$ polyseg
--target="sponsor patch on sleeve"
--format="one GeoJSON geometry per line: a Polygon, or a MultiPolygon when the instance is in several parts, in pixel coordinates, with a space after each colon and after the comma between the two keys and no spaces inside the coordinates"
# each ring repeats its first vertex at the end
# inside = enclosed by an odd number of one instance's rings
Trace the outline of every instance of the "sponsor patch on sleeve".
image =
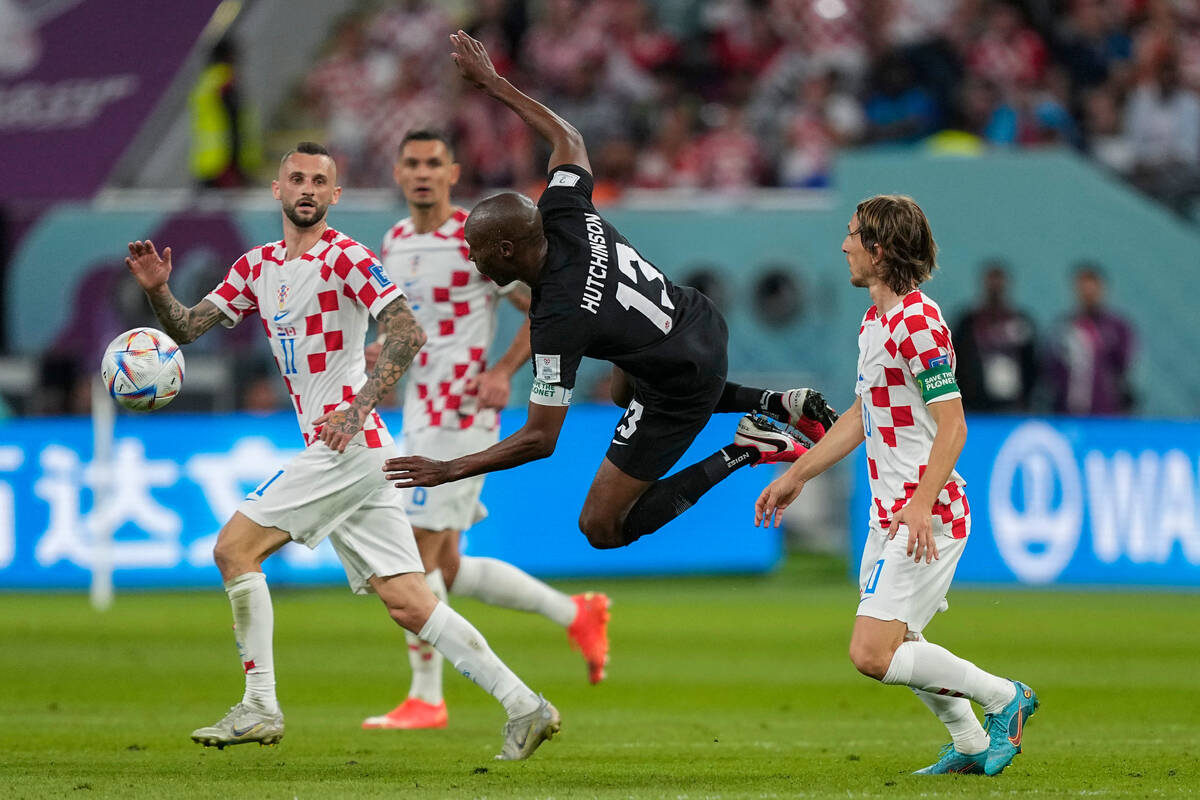
{"type": "Polygon", "coordinates": [[[559,382],[561,377],[560,355],[551,355],[535,354],[535,374],[537,380],[550,384],[555,384],[559,382]]]}
{"type": "Polygon", "coordinates": [[[933,367],[917,375],[916,381],[920,389],[923,400],[927,404],[933,400],[959,391],[954,374],[949,364],[943,364],[933,367]]]}
{"type": "Polygon", "coordinates": [[[944,354],[929,360],[927,364],[926,363],[927,368],[932,368],[942,366],[949,366],[949,355],[944,354]]]}
{"type": "Polygon", "coordinates": [[[546,406],[569,406],[574,391],[558,385],[550,384],[540,380],[535,380],[531,388],[530,401],[536,404],[546,406]]]}
{"type": "Polygon", "coordinates": [[[577,185],[581,177],[574,173],[563,170],[557,170],[554,174],[549,183],[547,188],[558,186],[567,187],[573,187],[577,185]]]}

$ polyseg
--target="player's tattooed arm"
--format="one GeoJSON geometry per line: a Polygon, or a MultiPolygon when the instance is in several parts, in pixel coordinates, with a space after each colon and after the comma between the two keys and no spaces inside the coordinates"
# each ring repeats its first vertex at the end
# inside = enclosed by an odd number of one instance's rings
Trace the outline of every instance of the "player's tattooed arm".
{"type": "Polygon", "coordinates": [[[125,259],[125,263],[146,294],[159,321],[166,333],[181,344],[192,342],[216,324],[224,316],[212,301],[204,300],[189,309],[173,296],[168,286],[168,280],[172,269],[171,260],[171,249],[167,246],[160,257],[152,241],[148,240],[128,244],[130,256],[125,259]]]}
{"type": "Polygon", "coordinates": [[[192,342],[219,322],[225,316],[211,301],[204,299],[191,308],[184,306],[165,286],[159,291],[147,294],[156,315],[164,330],[177,342],[181,344],[192,342]]]}
{"type": "Polygon", "coordinates": [[[378,330],[385,338],[374,368],[349,409],[328,413],[314,421],[314,425],[322,425],[320,437],[330,448],[341,452],[362,427],[367,416],[386,392],[398,382],[426,341],[426,335],[413,315],[406,299],[400,298],[387,305],[379,314],[377,321],[378,330]]]}

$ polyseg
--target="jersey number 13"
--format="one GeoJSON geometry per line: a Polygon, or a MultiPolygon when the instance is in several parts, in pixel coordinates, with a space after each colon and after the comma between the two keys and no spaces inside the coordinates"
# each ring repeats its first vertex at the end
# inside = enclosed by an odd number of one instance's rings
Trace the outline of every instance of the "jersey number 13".
{"type": "Polygon", "coordinates": [[[619,269],[622,274],[630,282],[618,281],[615,298],[626,310],[637,310],[665,334],[670,332],[672,325],[672,316],[669,311],[675,309],[666,289],[666,281],[661,272],[643,258],[629,245],[617,241],[615,245],[619,269]],[[656,300],[639,290],[639,273],[647,282],[646,291],[654,293],[653,283],[660,283],[660,300],[656,300]]]}

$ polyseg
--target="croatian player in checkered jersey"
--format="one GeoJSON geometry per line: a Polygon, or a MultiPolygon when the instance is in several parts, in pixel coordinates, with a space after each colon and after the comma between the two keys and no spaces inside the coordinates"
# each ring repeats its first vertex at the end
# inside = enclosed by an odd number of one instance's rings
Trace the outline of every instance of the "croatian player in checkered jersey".
{"type": "Polygon", "coordinates": [[[585,356],[609,361],[614,367],[614,401],[627,408],[586,496],[578,525],[594,548],[625,547],[676,518],[719,482],[745,466],[793,461],[806,445],[766,420],[766,413],[818,439],[836,418],[819,393],[804,388],[775,393],[727,382],[727,327],[717,308],[701,293],[690,287],[676,285],[641,256],[594,208],[589,158],[582,137],[572,125],[498,75],[482,43],[462,31],[451,36],[452,56],[463,78],[509,107],[551,145],[548,185],[537,204],[524,195],[507,192],[480,201],[467,218],[464,230],[477,271],[504,287],[518,280],[532,287],[530,338],[535,378],[523,427],[485,450],[444,461],[416,455],[387,461],[387,478],[401,488],[437,486],[551,456],[569,408],[579,364],[585,356]],[[750,412],[739,423],[732,443],[694,464],[664,478],[716,412],[750,412]]]}
{"type": "MultiPolygon", "coordinates": [[[[450,202],[460,172],[448,139],[436,130],[412,130],[403,136],[393,174],[404,193],[411,215],[397,223],[384,238],[380,258],[389,276],[404,288],[414,315],[430,338],[407,373],[403,421],[405,451],[454,458],[495,444],[499,438],[499,410],[507,406],[512,375],[530,358],[528,321],[520,328],[502,357],[490,367],[485,360],[495,335],[499,299],[506,298],[524,314],[530,303],[528,289],[517,282],[501,288],[477,272],[468,258],[463,228],[468,213],[450,202]]],[[[607,657],[608,598],[599,592],[568,596],[511,565],[496,559],[460,555],[459,534],[488,514],[480,499],[484,476],[402,493],[431,589],[444,602],[447,591],[498,606],[539,613],[567,629],[569,641],[585,656],[591,683],[602,681],[607,657]]],[[[388,714],[367,718],[364,729],[442,728],[448,721],[442,689],[442,659],[435,649],[410,632],[407,636],[412,680],[408,698],[388,714]]],[[[377,342],[368,348],[368,363],[381,344],[377,342]]]]}
{"type": "Polygon", "coordinates": [[[558,712],[503,664],[472,625],[433,595],[424,579],[420,556],[400,499],[382,477],[382,463],[397,452],[387,429],[374,408],[380,396],[396,383],[427,339],[403,295],[368,249],[328,226],[325,211],[340,198],[335,164],[323,146],[306,141],[283,157],[272,191],[281,204],[284,238],[246,252],[214,291],[188,309],[168,289],[172,255],[168,247],[160,257],[152,241],[131,243],[126,263],[146,293],[163,328],[180,343],[189,343],[219,322],[230,328],[257,310],[296,412],[307,448],[246,497],[219,534],[213,553],[232,606],[236,639],[245,675],[245,695],[219,722],[193,731],[192,740],[207,746],[278,742],[284,734],[283,716],[276,698],[272,648],[273,610],[261,562],[292,540],[313,548],[328,537],[356,594],[377,593],[395,622],[434,645],[457,669],[499,700],[509,714],[500,759],[525,759],[560,727],[558,712]],[[388,337],[369,376],[365,373],[363,347],[369,313],[388,337]]]}
{"type": "Polygon", "coordinates": [[[872,507],[870,528],[860,567],[860,602],[850,644],[850,658],[862,673],[885,683],[907,685],[946,726],[952,737],[933,764],[917,774],[970,773],[997,775],[1020,753],[1024,723],[1039,708],[1036,694],[1026,684],[997,677],[924,638],[923,630],[937,611],[946,609],[945,598],[970,531],[971,519],[962,477],[953,469],[966,439],[966,426],[955,374],[955,355],[949,330],[936,303],[918,288],[936,268],[936,245],[924,213],[910,197],[882,195],[861,202],[851,220],[843,243],[852,285],[867,289],[873,302],[860,327],[856,400],[815,447],[803,455],[763,491],[756,504],[756,524],[779,524],[783,510],[797,498],[807,481],[828,469],[866,440],[872,507]],[[970,701],[980,704],[986,715],[986,727],[979,725],[970,701]]]}

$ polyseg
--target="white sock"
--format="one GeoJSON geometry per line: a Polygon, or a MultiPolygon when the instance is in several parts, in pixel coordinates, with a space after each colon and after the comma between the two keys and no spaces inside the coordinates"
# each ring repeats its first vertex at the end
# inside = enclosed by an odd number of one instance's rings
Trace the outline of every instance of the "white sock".
{"type": "Polygon", "coordinates": [[[573,622],[578,609],[571,597],[557,590],[510,564],[493,558],[461,556],[458,572],[451,588],[452,593],[474,598],[490,605],[540,614],[565,628],[573,622]]]}
{"type": "Polygon", "coordinates": [[[965,697],[981,705],[986,713],[997,713],[1015,697],[1015,688],[1012,682],[985,672],[970,662],[956,656],[946,649],[927,641],[905,641],[897,649],[882,682],[886,684],[902,684],[936,694],[949,694],[965,697]]]}
{"type": "MultiPolygon", "coordinates": [[[[443,658],[441,654],[430,644],[411,632],[405,631],[408,653],[412,674],[411,686],[408,695],[434,705],[440,704],[443,700],[442,669],[443,658]]],[[[447,597],[446,589],[440,568],[426,574],[426,582],[437,598],[444,603],[447,597]]]]}
{"type": "Polygon", "coordinates": [[[969,755],[982,752],[989,748],[989,738],[972,709],[971,702],[964,697],[934,694],[917,688],[911,688],[913,692],[946,727],[952,738],[956,751],[969,755]]]}
{"type": "Polygon", "coordinates": [[[433,644],[460,672],[498,700],[511,718],[531,712],[539,706],[539,699],[491,650],[482,634],[464,618],[444,603],[439,602],[420,632],[420,638],[433,644]]]}
{"type": "Polygon", "coordinates": [[[270,713],[277,713],[279,708],[275,692],[272,643],[273,633],[273,609],[265,575],[259,571],[238,576],[225,583],[225,589],[232,606],[235,636],[246,679],[245,693],[242,702],[270,713]]]}

